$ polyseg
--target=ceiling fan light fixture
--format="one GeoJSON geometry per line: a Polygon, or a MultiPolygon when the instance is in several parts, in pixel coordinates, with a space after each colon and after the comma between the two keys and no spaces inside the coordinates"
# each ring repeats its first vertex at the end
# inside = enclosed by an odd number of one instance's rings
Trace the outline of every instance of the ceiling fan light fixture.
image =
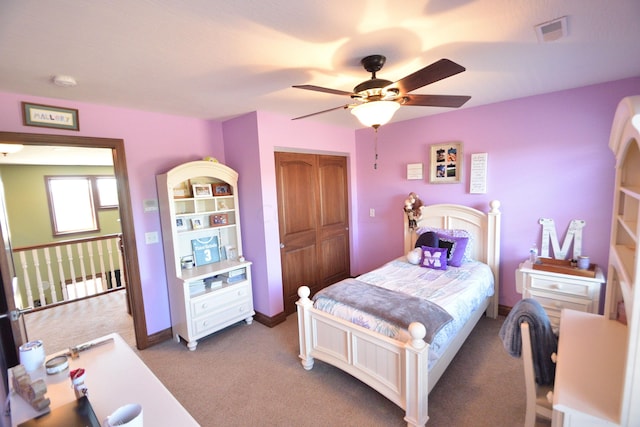
{"type": "Polygon", "coordinates": [[[4,155],[5,157],[9,154],[12,154],[17,152],[23,149],[24,146],[21,144],[7,144],[4,143],[0,144],[0,153],[4,155]]]}
{"type": "Polygon", "coordinates": [[[400,106],[397,102],[380,100],[381,101],[372,101],[361,104],[351,109],[351,114],[357,117],[362,124],[368,127],[379,127],[389,122],[400,106]]]}

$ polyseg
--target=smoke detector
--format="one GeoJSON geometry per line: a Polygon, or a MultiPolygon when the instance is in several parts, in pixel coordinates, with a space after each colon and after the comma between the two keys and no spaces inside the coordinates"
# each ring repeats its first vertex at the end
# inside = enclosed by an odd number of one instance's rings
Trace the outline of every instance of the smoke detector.
{"type": "Polygon", "coordinates": [[[538,41],[543,43],[555,41],[568,35],[567,24],[567,16],[563,16],[563,17],[534,26],[537,35],[538,41]]]}
{"type": "Polygon", "coordinates": [[[66,75],[55,75],[57,76],[53,76],[52,81],[55,85],[62,87],[74,87],[78,84],[77,83],[74,77],[66,75]]]}

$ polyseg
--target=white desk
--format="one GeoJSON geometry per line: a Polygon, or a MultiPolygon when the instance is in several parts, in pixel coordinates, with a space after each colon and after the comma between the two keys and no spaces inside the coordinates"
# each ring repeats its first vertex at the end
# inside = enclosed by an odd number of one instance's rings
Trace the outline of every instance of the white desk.
{"type": "Polygon", "coordinates": [[[615,320],[610,320],[602,316],[566,309],[562,309],[553,398],[553,409],[563,413],[563,426],[620,426],[620,413],[626,353],[626,327],[615,320]]]}
{"type": "MultiPolygon", "coordinates": [[[[110,334],[95,340],[99,341],[113,337],[113,341],[80,353],[80,357],[76,359],[69,358],[69,369],[55,375],[47,375],[44,366],[30,373],[32,380],[44,378],[47,384],[47,396],[51,401],[51,410],[75,399],[69,376],[70,370],[81,368],[86,370],[86,384],[88,388],[90,402],[98,418],[101,422],[119,407],[128,403],[138,403],[142,405],[144,425],[153,426],[195,426],[199,425],[180,403],[175,398],[118,334],[110,334]]],[[[10,397],[12,426],[16,426],[20,423],[39,415],[24,399],[12,391],[10,397]]]]}

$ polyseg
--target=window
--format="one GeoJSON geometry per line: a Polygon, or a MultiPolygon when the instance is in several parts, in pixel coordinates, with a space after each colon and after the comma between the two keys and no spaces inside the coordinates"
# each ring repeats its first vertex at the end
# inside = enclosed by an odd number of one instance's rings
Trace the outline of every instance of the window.
{"type": "Polygon", "coordinates": [[[95,181],[97,190],[98,200],[98,206],[100,209],[117,208],[118,204],[117,186],[115,177],[111,176],[98,176],[100,177],[95,177],[95,181]]]}
{"type": "Polygon", "coordinates": [[[93,191],[90,177],[75,176],[73,177],[55,176],[57,177],[46,177],[49,191],[49,208],[53,225],[53,235],[57,236],[62,234],[79,233],[90,231],[98,231],[98,220],[93,200],[93,191]]]}

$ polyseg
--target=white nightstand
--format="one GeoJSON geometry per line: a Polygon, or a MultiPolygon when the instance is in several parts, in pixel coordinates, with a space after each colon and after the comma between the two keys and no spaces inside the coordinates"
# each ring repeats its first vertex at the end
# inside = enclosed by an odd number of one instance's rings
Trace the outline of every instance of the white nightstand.
{"type": "Polygon", "coordinates": [[[560,313],[563,308],[569,308],[578,311],[599,314],[601,286],[605,282],[605,278],[600,268],[596,266],[594,278],[575,275],[565,274],[533,269],[530,261],[522,262],[516,272],[516,290],[525,298],[534,298],[542,305],[549,317],[554,331],[558,330],[560,322],[560,313]]]}

